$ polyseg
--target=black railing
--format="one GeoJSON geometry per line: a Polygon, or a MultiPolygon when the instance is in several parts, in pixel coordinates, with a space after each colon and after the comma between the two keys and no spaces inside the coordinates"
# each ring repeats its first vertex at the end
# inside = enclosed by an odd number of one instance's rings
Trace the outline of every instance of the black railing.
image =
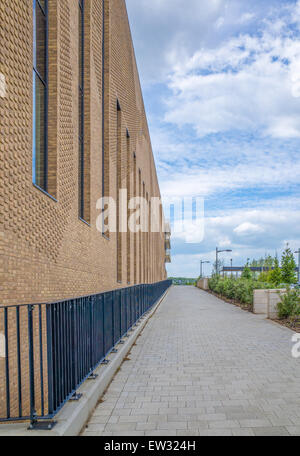
{"type": "Polygon", "coordinates": [[[167,280],[159,283],[134,286],[109,292],[54,303],[0,307],[0,421],[30,420],[32,424],[39,420],[52,419],[69,399],[76,398],[76,391],[85,380],[93,375],[94,370],[102,363],[106,362],[105,358],[122,340],[141,317],[148,312],[170,286],[172,282],[167,280]]]}

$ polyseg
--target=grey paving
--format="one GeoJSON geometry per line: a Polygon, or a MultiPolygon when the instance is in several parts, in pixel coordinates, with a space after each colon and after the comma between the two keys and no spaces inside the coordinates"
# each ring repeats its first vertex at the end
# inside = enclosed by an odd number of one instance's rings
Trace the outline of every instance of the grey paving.
{"type": "Polygon", "coordinates": [[[90,420],[84,435],[128,436],[143,435],[155,436],[228,435],[232,436],[279,435],[300,435],[300,359],[294,359],[291,354],[293,332],[222,301],[193,287],[173,287],[138,339],[129,356],[129,360],[125,361],[90,420]]]}

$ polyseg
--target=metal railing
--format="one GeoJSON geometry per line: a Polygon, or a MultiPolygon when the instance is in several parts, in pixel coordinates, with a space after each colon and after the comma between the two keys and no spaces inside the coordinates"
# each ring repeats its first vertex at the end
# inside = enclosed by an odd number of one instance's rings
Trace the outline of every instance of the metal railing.
{"type": "Polygon", "coordinates": [[[92,377],[95,369],[102,363],[106,363],[106,356],[114,350],[116,345],[123,343],[122,339],[143,315],[152,308],[157,301],[171,285],[170,280],[152,284],[144,284],[94,295],[53,303],[0,307],[0,334],[4,343],[2,358],[0,346],[0,421],[31,420],[31,427],[37,423],[52,419],[69,399],[78,399],[76,391],[87,378],[92,377]]]}

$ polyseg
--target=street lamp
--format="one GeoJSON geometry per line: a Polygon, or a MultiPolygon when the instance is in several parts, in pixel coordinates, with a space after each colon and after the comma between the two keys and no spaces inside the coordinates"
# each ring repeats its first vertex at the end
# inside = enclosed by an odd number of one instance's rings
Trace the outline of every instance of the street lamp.
{"type": "Polygon", "coordinates": [[[298,285],[300,282],[300,247],[299,250],[294,253],[297,254],[298,254],[298,285]]]}
{"type": "Polygon", "coordinates": [[[216,248],[216,274],[219,275],[218,257],[219,252],[220,253],[227,252],[232,252],[232,250],[230,249],[222,250],[217,247],[216,248]]]}
{"type": "Polygon", "coordinates": [[[200,278],[202,278],[202,265],[204,264],[208,264],[211,262],[209,261],[204,261],[200,260],[200,278]]]}

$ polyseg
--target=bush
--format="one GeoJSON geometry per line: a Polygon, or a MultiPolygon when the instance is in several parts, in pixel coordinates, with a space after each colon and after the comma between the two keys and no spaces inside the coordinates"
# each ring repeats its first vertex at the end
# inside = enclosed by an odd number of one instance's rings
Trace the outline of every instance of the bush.
{"type": "Polygon", "coordinates": [[[279,318],[281,319],[288,318],[294,318],[299,316],[300,314],[300,298],[299,291],[295,290],[292,290],[288,288],[286,294],[280,296],[280,301],[277,306],[278,314],[279,318]]]}
{"type": "Polygon", "coordinates": [[[217,276],[213,276],[209,281],[209,286],[210,290],[222,296],[239,302],[243,305],[251,308],[253,304],[254,289],[265,289],[272,288],[272,285],[268,283],[263,283],[253,279],[238,278],[222,278],[217,276]]]}

